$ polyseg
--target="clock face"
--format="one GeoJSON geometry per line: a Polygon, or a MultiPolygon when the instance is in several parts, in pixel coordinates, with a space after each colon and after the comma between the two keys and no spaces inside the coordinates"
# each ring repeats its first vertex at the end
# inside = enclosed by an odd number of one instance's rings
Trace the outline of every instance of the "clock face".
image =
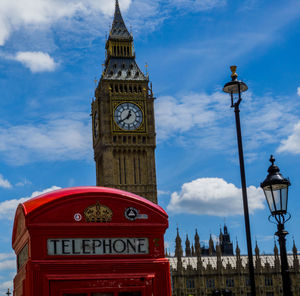
{"type": "Polygon", "coordinates": [[[98,117],[98,113],[97,110],[94,114],[94,137],[96,138],[98,137],[99,129],[99,124],[98,126],[99,122],[98,117]]]}
{"type": "Polygon", "coordinates": [[[143,121],[143,114],[139,106],[133,103],[127,102],[126,103],[122,103],[117,106],[114,112],[114,119],[116,123],[121,129],[131,131],[129,130],[134,130],[138,129],[141,125],[143,121]]]}

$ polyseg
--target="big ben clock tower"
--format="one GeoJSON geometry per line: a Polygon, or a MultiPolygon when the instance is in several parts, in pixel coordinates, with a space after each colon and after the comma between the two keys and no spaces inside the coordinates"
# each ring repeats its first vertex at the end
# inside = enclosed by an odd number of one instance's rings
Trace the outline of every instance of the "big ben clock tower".
{"type": "Polygon", "coordinates": [[[94,158],[96,163],[97,185],[116,188],[128,191],[144,197],[157,204],[156,172],[155,165],[155,154],[156,140],[153,103],[154,99],[152,91],[149,87],[149,78],[143,74],[136,62],[132,35],[128,32],[120,11],[118,0],[116,0],[114,19],[106,45],[106,57],[104,70],[95,92],[95,99],[92,104],[94,158]]]}

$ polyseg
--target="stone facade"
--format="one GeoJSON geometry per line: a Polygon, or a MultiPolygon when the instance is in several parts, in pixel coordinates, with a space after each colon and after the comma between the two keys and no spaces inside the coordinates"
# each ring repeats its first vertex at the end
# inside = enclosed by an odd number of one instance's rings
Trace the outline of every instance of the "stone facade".
{"type": "MultiPolygon", "coordinates": [[[[196,296],[219,295],[216,291],[227,291],[222,295],[251,296],[248,273],[247,256],[240,254],[238,243],[235,251],[235,255],[225,255],[222,251],[220,240],[215,247],[212,239],[208,250],[211,255],[204,255],[200,245],[198,233],[195,234],[194,247],[194,254],[190,253],[187,247],[184,257],[183,254],[179,232],[177,232],[175,252],[174,258],[168,255],[171,267],[172,285],[173,292],[172,295],[177,296],[196,296]],[[215,253],[211,252],[215,248],[215,253]]],[[[257,296],[282,296],[282,284],[280,266],[280,257],[275,243],[273,255],[261,255],[259,249],[256,243],[254,265],[255,263],[255,274],[257,290],[257,296]]],[[[293,296],[300,296],[300,285],[299,256],[294,242],[293,250],[293,254],[287,256],[291,273],[293,296]]]]}

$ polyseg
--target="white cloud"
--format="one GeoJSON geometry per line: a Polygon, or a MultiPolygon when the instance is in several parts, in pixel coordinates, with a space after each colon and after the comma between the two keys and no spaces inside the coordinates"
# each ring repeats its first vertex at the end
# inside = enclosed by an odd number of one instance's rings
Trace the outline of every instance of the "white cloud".
{"type": "Polygon", "coordinates": [[[0,261],[0,271],[2,270],[6,270],[4,271],[15,269],[16,265],[16,260],[14,259],[12,260],[8,260],[0,261]]]}
{"type": "Polygon", "coordinates": [[[15,254],[13,253],[0,253],[0,261],[6,260],[9,259],[15,258],[15,254]]]}
{"type": "Polygon", "coordinates": [[[49,54],[41,52],[18,52],[14,58],[14,60],[21,62],[25,67],[29,68],[31,72],[35,73],[40,72],[53,71],[57,68],[58,64],[58,63],[55,62],[53,58],[49,56],[49,54]]]}
{"type": "Polygon", "coordinates": [[[273,235],[257,235],[256,238],[258,242],[262,242],[275,241],[275,236],[273,235]]]}
{"type": "Polygon", "coordinates": [[[4,178],[0,173],[0,187],[5,188],[11,188],[12,186],[8,180],[4,179],[4,178]]]}
{"type": "Polygon", "coordinates": [[[0,127],[0,150],[3,160],[13,165],[21,165],[39,160],[49,161],[60,160],[92,159],[91,128],[89,124],[89,119],[87,115],[82,113],[69,113],[67,114],[59,114],[41,122],[15,126],[9,125],[0,127]]]}
{"type": "MultiPolygon", "coordinates": [[[[20,30],[25,30],[29,32],[48,30],[55,26],[56,34],[61,34],[61,38],[68,38],[69,32],[75,32],[82,33],[83,31],[89,35],[104,35],[111,23],[111,17],[113,16],[115,4],[114,1],[100,0],[86,0],[84,1],[78,0],[2,0],[0,6],[0,45],[4,45],[13,32],[20,30]]],[[[141,0],[119,0],[120,6],[124,16],[130,7],[131,23],[147,23],[147,27],[153,27],[154,24],[160,24],[159,7],[163,1],[154,0],[149,3],[141,0]]]]}
{"type": "Polygon", "coordinates": [[[31,185],[33,183],[29,180],[27,180],[26,178],[21,181],[17,183],[16,182],[16,186],[21,187],[28,185],[31,185]]]}
{"type": "MultiPolygon", "coordinates": [[[[159,97],[155,103],[155,108],[157,135],[159,142],[173,138],[181,144],[190,146],[195,145],[200,146],[205,149],[212,149],[232,152],[233,146],[236,148],[236,143],[234,113],[232,108],[230,108],[230,97],[220,92],[216,92],[211,94],[201,93],[199,94],[195,93],[173,97],[169,96],[159,97]]],[[[289,106],[285,104],[287,98],[268,95],[261,97],[256,97],[249,91],[244,95],[241,107],[241,123],[243,131],[243,139],[245,143],[245,155],[248,161],[256,159],[258,149],[265,145],[272,144],[279,144],[286,136],[286,130],[291,129],[299,119],[297,112],[299,105],[298,99],[290,99],[289,106]]],[[[299,142],[298,137],[298,131],[295,127],[294,135],[290,137],[296,149],[299,142]]]]}
{"type": "Polygon", "coordinates": [[[167,195],[171,194],[170,193],[169,191],[158,190],[157,192],[158,196],[167,195]]]}
{"type": "MultiPolygon", "coordinates": [[[[220,178],[200,178],[188,183],[183,184],[180,193],[176,192],[172,193],[170,202],[167,209],[175,213],[186,213],[198,215],[226,216],[241,215],[243,214],[242,194],[242,190],[220,178]]],[[[257,210],[264,209],[264,196],[262,190],[253,186],[249,186],[247,189],[249,209],[250,213],[252,213],[257,210]]]]}
{"type": "Polygon", "coordinates": [[[16,271],[16,257],[14,253],[0,253],[0,271],[1,273],[6,276],[1,277],[0,288],[0,293],[4,295],[7,291],[8,288],[10,288],[12,292],[13,283],[12,280],[7,281],[7,279],[9,279],[13,277],[9,271],[11,271],[14,275],[16,271]],[[2,283],[2,280],[6,280],[4,281],[2,283]]]}
{"type": "Polygon", "coordinates": [[[276,150],[279,152],[289,152],[295,154],[300,154],[300,122],[299,122],[294,126],[292,134],[286,139],[282,140],[278,149],[276,150]]]}
{"type": "MultiPolygon", "coordinates": [[[[16,209],[19,204],[24,202],[31,198],[33,198],[39,195],[56,190],[60,189],[60,187],[54,186],[51,187],[41,191],[36,191],[32,193],[30,197],[25,197],[18,199],[7,200],[0,203],[0,219],[4,219],[13,220],[15,213],[16,209]]],[[[0,259],[1,261],[1,257],[0,255],[0,259]]],[[[0,268],[1,270],[1,265],[0,268]]]]}
{"type": "Polygon", "coordinates": [[[172,136],[176,136],[176,132],[182,133],[186,132],[196,127],[199,128],[206,128],[211,127],[216,124],[217,121],[224,116],[225,112],[219,112],[222,105],[226,111],[226,104],[228,100],[227,95],[220,93],[214,93],[210,95],[203,93],[199,94],[194,93],[182,96],[178,99],[174,97],[168,96],[159,97],[159,98],[156,102],[155,110],[156,120],[156,124],[158,132],[158,139],[163,140],[172,136]]]}
{"type": "MultiPolygon", "coordinates": [[[[76,31],[80,33],[83,31],[93,35],[104,35],[113,14],[115,5],[114,1],[100,0],[71,0],[2,0],[0,6],[0,45],[4,45],[11,35],[16,31],[24,29],[27,31],[46,30],[52,27],[56,26],[56,34],[63,33],[64,37],[68,38],[66,31],[70,33],[76,31]]],[[[173,1],[157,0],[148,1],[140,0],[119,0],[122,12],[126,19],[130,18],[128,23],[134,25],[134,30],[144,32],[146,26],[148,32],[152,30],[166,18],[170,16],[170,11],[175,8],[181,11],[198,11],[210,9],[225,5],[227,0],[177,0],[173,1]]]]}
{"type": "MultiPolygon", "coordinates": [[[[95,11],[99,14],[106,15],[112,15],[114,8],[114,2],[105,0],[85,0],[87,1],[75,0],[71,1],[65,0],[2,0],[0,6],[0,45],[4,45],[5,42],[9,37],[12,32],[23,28],[27,28],[31,29],[35,27],[40,29],[43,26],[48,27],[62,20],[72,21],[79,16],[86,18],[90,17],[95,11]]],[[[131,3],[131,0],[121,0],[120,5],[125,12],[131,3]]]]}
{"type": "Polygon", "coordinates": [[[298,87],[297,90],[297,95],[300,96],[300,87],[298,87]]]}
{"type": "Polygon", "coordinates": [[[0,289],[1,293],[3,293],[3,296],[5,292],[6,294],[8,287],[10,290],[11,291],[12,291],[13,283],[13,281],[11,280],[9,281],[7,281],[0,283],[0,289]]]}
{"type": "Polygon", "coordinates": [[[180,9],[184,8],[190,10],[195,11],[199,10],[197,11],[207,10],[226,5],[227,0],[171,0],[171,5],[173,5],[180,9]]]}

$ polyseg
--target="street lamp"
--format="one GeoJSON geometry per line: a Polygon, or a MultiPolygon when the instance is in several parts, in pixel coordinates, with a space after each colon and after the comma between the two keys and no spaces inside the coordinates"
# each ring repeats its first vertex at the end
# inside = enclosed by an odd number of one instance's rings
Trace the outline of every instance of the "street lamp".
{"type": "Polygon", "coordinates": [[[288,192],[288,188],[291,184],[290,181],[282,176],[278,167],[274,164],[275,160],[272,154],[270,158],[271,165],[268,170],[268,175],[264,181],[260,185],[264,192],[271,214],[269,217],[269,221],[273,216],[277,223],[277,232],[275,233],[278,237],[280,247],[281,267],[281,271],[283,286],[283,294],[286,296],[292,296],[291,285],[288,262],[287,258],[286,245],[286,241],[285,236],[289,233],[284,229],[284,225],[292,216],[287,212],[288,192]]]}
{"type": "Polygon", "coordinates": [[[254,296],[256,295],[254,269],[252,249],[250,227],[249,214],[247,194],[245,173],[242,140],[239,111],[239,106],[242,100],[241,93],[248,90],[248,86],[243,82],[238,80],[236,72],[237,66],[231,66],[230,68],[232,72],[231,76],[232,80],[224,85],[223,91],[230,94],[231,98],[231,107],[234,108],[236,123],[236,128],[238,145],[239,155],[240,170],[242,189],[243,203],[245,224],[247,245],[248,255],[248,259],[249,273],[251,289],[251,295],[254,296]]]}

